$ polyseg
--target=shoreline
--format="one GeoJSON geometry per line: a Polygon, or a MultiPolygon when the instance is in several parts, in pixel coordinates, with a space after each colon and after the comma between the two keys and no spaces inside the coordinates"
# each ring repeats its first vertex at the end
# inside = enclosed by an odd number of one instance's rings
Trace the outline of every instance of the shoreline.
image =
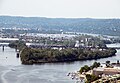
{"type": "MultiPolygon", "coordinates": [[[[35,62],[35,63],[31,63],[31,64],[23,64],[23,65],[34,65],[34,64],[37,64],[40,65],[40,64],[45,64],[45,63],[73,63],[77,61],[92,61],[92,60],[99,60],[99,59],[109,58],[109,57],[113,57],[117,55],[112,55],[113,56],[103,57],[103,58],[98,58],[98,59],[80,59],[80,60],[71,60],[71,61],[52,61],[52,62],[49,62],[47,61],[45,62],[44,60],[43,62],[35,62]]],[[[22,64],[22,63],[21,64],[22,64]]]]}

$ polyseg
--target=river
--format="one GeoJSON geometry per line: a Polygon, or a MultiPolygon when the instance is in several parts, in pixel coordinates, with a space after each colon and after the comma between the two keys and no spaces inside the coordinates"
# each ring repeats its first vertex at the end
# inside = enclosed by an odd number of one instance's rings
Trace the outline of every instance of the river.
{"type": "MultiPolygon", "coordinates": [[[[0,83],[75,83],[75,80],[73,80],[68,77],[67,76],[68,72],[73,72],[79,70],[81,66],[88,65],[90,65],[94,63],[95,61],[103,63],[104,62],[107,60],[110,60],[112,62],[117,62],[115,61],[120,60],[120,50],[117,50],[116,56],[111,57],[102,59],[94,60],[81,61],[77,61],[69,63],[47,63],[39,65],[22,65],[20,59],[16,58],[16,54],[15,49],[12,49],[8,47],[7,48],[6,46],[4,51],[2,51],[2,47],[0,47],[0,83]]],[[[116,46],[116,44],[115,44],[111,46],[116,46]]],[[[117,46],[119,45],[120,47],[120,44],[117,44],[117,46]]]]}

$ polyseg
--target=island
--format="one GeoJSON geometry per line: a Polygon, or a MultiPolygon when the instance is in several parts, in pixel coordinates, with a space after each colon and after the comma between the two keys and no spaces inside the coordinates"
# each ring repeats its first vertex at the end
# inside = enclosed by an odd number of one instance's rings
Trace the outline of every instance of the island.
{"type": "Polygon", "coordinates": [[[45,48],[37,48],[25,47],[21,50],[20,55],[20,57],[23,65],[24,64],[34,64],[45,63],[60,62],[64,62],[77,61],[86,60],[97,59],[104,58],[108,57],[115,56],[116,50],[112,48],[100,49],[88,48],[90,49],[86,48],[67,48],[61,49],[45,48]]]}

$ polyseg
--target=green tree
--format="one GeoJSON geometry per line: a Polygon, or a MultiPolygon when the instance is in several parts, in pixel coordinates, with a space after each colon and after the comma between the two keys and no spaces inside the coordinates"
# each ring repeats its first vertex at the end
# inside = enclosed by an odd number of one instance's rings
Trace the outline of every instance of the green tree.
{"type": "Polygon", "coordinates": [[[87,74],[86,77],[87,81],[84,83],[90,83],[94,81],[99,79],[100,78],[94,75],[87,74]]]}
{"type": "Polygon", "coordinates": [[[94,62],[92,66],[92,70],[94,68],[100,67],[100,63],[94,62]]]}

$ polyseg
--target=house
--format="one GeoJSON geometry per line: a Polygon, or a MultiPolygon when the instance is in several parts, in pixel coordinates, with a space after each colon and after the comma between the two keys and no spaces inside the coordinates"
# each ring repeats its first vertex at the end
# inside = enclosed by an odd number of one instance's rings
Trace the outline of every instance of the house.
{"type": "Polygon", "coordinates": [[[94,74],[92,75],[101,76],[104,74],[105,75],[111,75],[120,74],[120,68],[115,68],[117,67],[112,68],[108,68],[98,67],[99,68],[94,68],[92,73],[94,74]]]}

